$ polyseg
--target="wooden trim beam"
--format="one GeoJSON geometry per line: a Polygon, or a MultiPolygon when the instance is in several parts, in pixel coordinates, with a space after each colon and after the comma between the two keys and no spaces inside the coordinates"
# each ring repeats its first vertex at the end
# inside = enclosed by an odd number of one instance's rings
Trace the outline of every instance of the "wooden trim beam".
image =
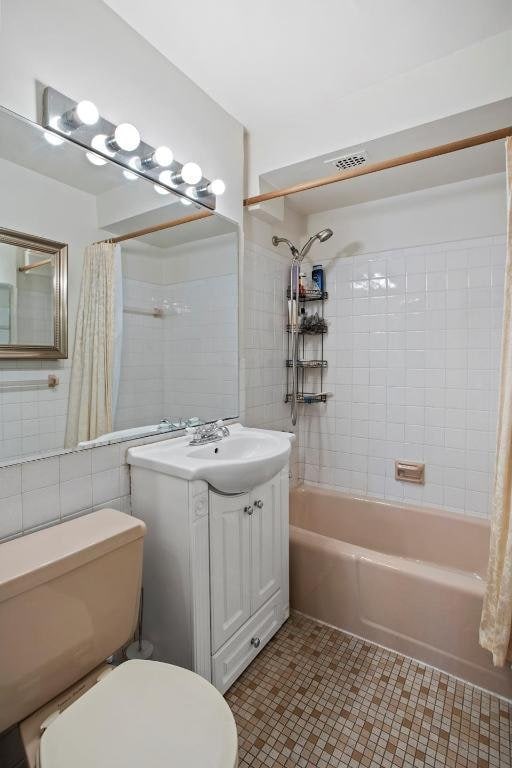
{"type": "Polygon", "coordinates": [[[184,217],[159,224],[121,235],[103,241],[101,242],[119,243],[171,228],[184,224],[203,219],[212,216],[214,212],[203,210],[184,217]]]}
{"type": "Polygon", "coordinates": [[[46,259],[42,260],[18,267],[18,272],[26,272],[36,268],[45,266],[52,263],[51,257],[46,259]]]}
{"type": "Polygon", "coordinates": [[[274,199],[314,189],[357,177],[366,175],[439,156],[507,138],[512,135],[512,126],[504,128],[433,147],[371,164],[359,166],[341,173],[298,184],[282,189],[274,190],[244,199],[244,206],[248,206],[274,199]]]}

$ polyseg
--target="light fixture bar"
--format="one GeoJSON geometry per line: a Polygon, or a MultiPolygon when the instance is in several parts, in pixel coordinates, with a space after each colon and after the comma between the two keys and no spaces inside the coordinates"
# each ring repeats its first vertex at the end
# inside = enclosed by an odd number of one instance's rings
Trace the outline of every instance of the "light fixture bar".
{"type": "Polygon", "coordinates": [[[212,210],[216,209],[216,195],[209,189],[211,181],[203,177],[197,182],[197,186],[206,191],[199,196],[189,194],[191,185],[183,178],[182,171],[185,166],[185,178],[193,163],[181,164],[173,158],[169,165],[158,165],[158,155],[164,155],[164,160],[168,162],[170,150],[166,147],[155,148],[141,140],[133,150],[125,150],[122,146],[135,146],[134,133],[124,123],[120,126],[113,124],[100,115],[93,125],[70,117],[77,115],[78,103],[51,87],[46,87],[43,92],[43,101],[42,124],[47,131],[67,139],[83,147],[99,159],[103,158],[139,176],[147,179],[182,199],[212,210]],[[124,127],[125,141],[112,140],[119,131],[119,127],[124,127]],[[163,170],[168,170],[171,183],[167,184],[161,175],[163,170]],[[94,141],[95,137],[101,137],[100,141],[94,141]]]}

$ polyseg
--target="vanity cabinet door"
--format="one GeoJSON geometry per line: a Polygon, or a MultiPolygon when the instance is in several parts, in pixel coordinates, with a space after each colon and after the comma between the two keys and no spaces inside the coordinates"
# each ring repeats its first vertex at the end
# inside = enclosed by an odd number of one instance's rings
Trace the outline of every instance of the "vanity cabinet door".
{"type": "Polygon", "coordinates": [[[251,493],[251,501],[254,511],[251,518],[251,560],[252,564],[251,585],[251,614],[256,611],[281,587],[282,563],[282,548],[281,533],[282,529],[281,514],[281,493],[280,474],[257,488],[251,493]]]}
{"type": "Polygon", "coordinates": [[[248,494],[231,497],[209,492],[210,528],[210,556],[212,648],[213,654],[238,630],[251,615],[250,558],[250,528],[253,508],[248,494]]]}

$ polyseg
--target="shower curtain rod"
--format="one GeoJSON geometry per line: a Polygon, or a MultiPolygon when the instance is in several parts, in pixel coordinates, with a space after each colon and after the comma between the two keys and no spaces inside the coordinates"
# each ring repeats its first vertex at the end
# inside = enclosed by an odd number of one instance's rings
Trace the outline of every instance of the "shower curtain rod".
{"type": "Polygon", "coordinates": [[[443,155],[459,151],[468,148],[492,142],[512,136],[512,126],[504,128],[433,147],[364,166],[360,166],[341,173],[298,184],[285,188],[271,191],[244,199],[244,206],[248,206],[274,199],[317,188],[353,178],[443,155]]]}
{"type": "Polygon", "coordinates": [[[150,234],[156,232],[172,228],[177,226],[195,221],[212,216],[213,212],[204,210],[178,219],[165,222],[128,233],[103,240],[98,243],[112,243],[116,244],[150,234]]]}

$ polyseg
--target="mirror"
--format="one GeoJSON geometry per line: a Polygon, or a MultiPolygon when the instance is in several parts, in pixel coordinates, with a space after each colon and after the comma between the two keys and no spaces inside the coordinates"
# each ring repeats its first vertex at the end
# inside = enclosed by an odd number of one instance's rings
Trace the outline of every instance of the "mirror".
{"type": "MultiPolygon", "coordinates": [[[[196,204],[186,205],[172,193],[164,194],[151,181],[125,173],[119,165],[102,159],[102,165],[82,147],[47,133],[40,127],[0,107],[0,464],[64,451],[180,429],[183,425],[238,416],[238,225],[196,204]],[[87,307],[97,310],[101,302],[91,286],[86,266],[97,242],[119,240],[99,247],[103,258],[112,258],[112,297],[101,309],[103,319],[112,317],[111,350],[105,395],[111,420],[98,420],[96,430],[70,432],[70,423],[75,419],[76,386],[92,376],[78,355],[96,334],[96,340],[106,335],[83,324],[87,307]]],[[[78,401],[86,400],[81,389],[78,401]]]]}
{"type": "Polygon", "coordinates": [[[5,229],[0,229],[0,358],[65,358],[67,354],[67,245],[5,229]]]}

